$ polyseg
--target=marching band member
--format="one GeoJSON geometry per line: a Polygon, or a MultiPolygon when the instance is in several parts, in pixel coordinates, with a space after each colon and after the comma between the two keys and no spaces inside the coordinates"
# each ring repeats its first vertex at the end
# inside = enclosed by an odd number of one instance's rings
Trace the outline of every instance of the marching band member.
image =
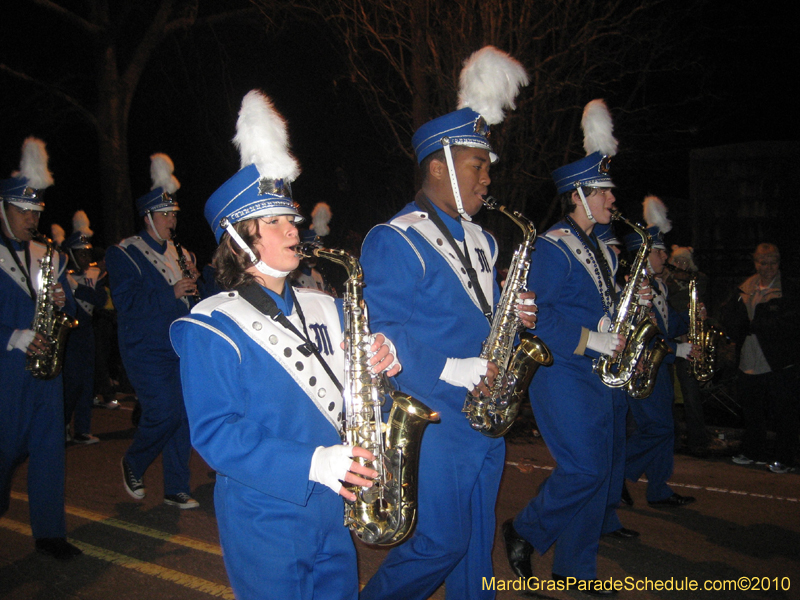
{"type": "MultiPolygon", "coordinates": [[[[364,241],[362,257],[371,322],[391,337],[404,361],[404,369],[397,379],[401,389],[440,414],[442,423],[429,426],[422,440],[419,465],[418,522],[415,532],[407,542],[392,549],[380,568],[361,593],[362,600],[391,599],[428,599],[444,581],[447,599],[493,598],[495,592],[481,588],[481,577],[492,577],[492,551],[495,526],[495,504],[504,463],[505,447],[503,439],[492,439],[474,431],[462,410],[468,392],[476,388],[487,393],[498,371],[494,364],[479,358],[483,341],[489,336],[492,308],[499,295],[494,266],[497,255],[497,240],[471,221],[488,191],[490,166],[498,158],[487,141],[488,125],[502,122],[505,108],[513,108],[518,88],[529,80],[523,66],[494,47],[486,47],[471,57],[462,71],[459,109],[424,124],[411,139],[422,174],[422,187],[413,201],[388,223],[373,228],[364,241]]],[[[531,328],[535,321],[534,307],[519,305],[525,324],[531,328]]],[[[525,293],[523,300],[533,302],[533,293],[525,293]]]]}
{"type": "MultiPolygon", "coordinates": [[[[532,576],[531,555],[534,548],[542,554],[554,545],[553,579],[595,580],[599,537],[605,533],[628,539],[639,534],[623,527],[615,513],[623,481],[626,405],[624,392],[606,386],[593,370],[593,359],[622,351],[626,342],[622,335],[608,332],[618,297],[614,277],[617,266],[616,255],[594,234],[597,226],[610,224],[615,200],[607,163],[618,149],[609,112],[603,100],[594,100],[586,106],[582,122],[587,156],[552,172],[561,201],[563,219],[537,240],[536,251],[532,253],[528,285],[536,287],[541,310],[536,332],[554,353],[554,365],[538,371],[529,388],[532,407],[541,434],[557,466],[531,501],[515,518],[504,523],[503,530],[508,558],[515,575],[526,578],[532,576]]],[[[591,594],[605,595],[588,581],[583,588],[591,594]]]]}
{"type": "Polygon", "coordinates": [[[172,173],[174,168],[168,155],[156,154],[151,157],[152,190],[135,201],[139,216],[144,217],[144,228],[139,235],[128,238],[107,250],[106,260],[112,297],[118,314],[118,335],[120,351],[125,368],[143,411],[133,441],[122,460],[123,483],[127,493],[136,500],[144,499],[146,492],[143,481],[144,473],[158,455],[162,453],[164,480],[164,503],[183,509],[195,508],[199,503],[190,496],[189,478],[190,438],[180,383],[179,361],[169,341],[169,327],[172,321],[189,313],[189,298],[197,292],[196,271],[193,277],[184,277],[175,246],[171,240],[177,221],[178,204],[173,195],[180,185],[172,173]]]}
{"type": "MultiPolygon", "coordinates": [[[[189,315],[174,322],[170,333],[179,358],[193,445],[216,472],[215,506],[224,560],[234,593],[239,600],[254,598],[356,600],[359,588],[355,550],[349,530],[343,525],[344,507],[340,496],[353,501],[356,497],[341,482],[370,487],[377,472],[356,462],[352,457],[376,458],[365,449],[341,444],[343,405],[340,382],[344,381],[345,358],[342,346],[341,301],[316,290],[291,288],[286,278],[301,262],[295,251],[299,240],[297,225],[302,219],[291,197],[290,184],[299,174],[299,166],[289,151],[285,122],[265,96],[254,89],[245,96],[237,124],[236,142],[242,157],[242,168],[207,200],[204,212],[219,245],[213,263],[222,292],[198,304],[189,315]]],[[[371,348],[373,371],[395,375],[399,369],[389,342],[378,333],[371,348]]]]}
{"type": "MultiPolygon", "coordinates": [[[[651,281],[654,294],[652,314],[661,333],[671,352],[665,356],[660,365],[652,393],[645,399],[629,398],[629,406],[636,425],[636,431],[627,439],[625,477],[635,483],[644,473],[648,481],[646,495],[649,505],[680,507],[695,501],[695,497],[678,495],[666,483],[673,471],[674,457],[674,426],[673,413],[674,391],[668,365],[674,363],[676,356],[689,360],[693,351],[692,343],[676,343],[675,338],[688,332],[688,312],[681,315],[670,306],[667,300],[667,287],[659,277],[664,272],[667,255],[663,235],[671,230],[671,223],[667,217],[667,209],[661,200],[654,196],[647,196],[643,204],[647,230],[653,242],[647,263],[647,271],[651,281]]],[[[625,237],[626,249],[633,254],[642,246],[640,235],[633,234],[625,237]]],[[[632,506],[633,500],[625,487],[622,501],[632,506]]]]}
{"type": "MultiPolygon", "coordinates": [[[[60,374],[49,380],[35,378],[26,368],[27,357],[48,351],[48,344],[42,333],[30,329],[42,290],[37,288],[37,281],[41,281],[40,262],[45,255],[45,246],[33,240],[44,206],[43,193],[53,182],[44,143],[36,138],[28,138],[24,141],[20,169],[8,179],[0,181],[0,214],[2,218],[0,254],[0,294],[3,299],[0,309],[0,387],[3,397],[0,407],[0,517],[9,509],[12,476],[16,467],[28,456],[28,490],[31,527],[37,551],[64,560],[81,554],[81,550],[66,541],[66,527],[64,509],[65,474],[64,417],[62,378],[60,374]]],[[[53,290],[53,304],[71,315],[76,311],[66,278],[66,261],[64,256],[55,251],[52,265],[58,281],[53,290]]]]}
{"type": "Polygon", "coordinates": [[[62,248],[69,256],[71,268],[68,272],[67,278],[76,302],[76,314],[79,325],[71,332],[67,342],[64,369],[64,391],[65,421],[68,441],[84,445],[96,444],[100,439],[90,434],[94,391],[95,335],[92,323],[92,317],[95,307],[103,307],[109,298],[105,287],[98,281],[105,276],[96,265],[92,263],[91,244],[90,239],[93,233],[89,227],[89,221],[85,211],[77,211],[73,217],[73,233],[63,241],[62,248]],[[74,414],[74,430],[70,436],[69,426],[74,414]]]}

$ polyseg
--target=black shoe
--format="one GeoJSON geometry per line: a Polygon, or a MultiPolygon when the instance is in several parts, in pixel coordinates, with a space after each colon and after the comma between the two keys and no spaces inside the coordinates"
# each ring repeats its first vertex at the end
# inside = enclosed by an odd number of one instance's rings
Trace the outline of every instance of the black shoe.
{"type": "MultiPolygon", "coordinates": [[[[617,595],[618,591],[611,589],[612,590],[602,589],[596,589],[592,584],[595,582],[599,582],[602,580],[584,580],[574,579],[575,583],[571,585],[569,589],[576,590],[586,595],[602,597],[617,595]],[[583,587],[580,583],[584,583],[583,587]]],[[[552,573],[552,579],[555,581],[566,582],[568,578],[565,576],[554,573],[552,573]]]]}
{"type": "Polygon", "coordinates": [[[531,544],[517,533],[513,526],[513,520],[509,519],[502,524],[502,532],[505,543],[507,557],[512,570],[516,576],[526,579],[533,577],[531,562],[531,557],[534,549],[531,544]]]}
{"type": "Polygon", "coordinates": [[[146,492],[142,479],[137,479],[134,475],[132,470],[128,465],[123,457],[121,462],[123,477],[123,482],[126,492],[133,498],[137,500],[144,499],[146,492]]]}
{"type": "Polygon", "coordinates": [[[672,495],[664,499],[656,501],[648,501],[648,504],[652,506],[658,506],[681,507],[696,501],[696,498],[691,496],[682,496],[674,492],[672,495]]]}
{"type": "Polygon", "coordinates": [[[623,482],[621,497],[621,502],[628,506],[634,506],[634,501],[631,496],[628,490],[625,482],[623,482]]]}
{"type": "Polygon", "coordinates": [[[622,528],[603,534],[604,536],[613,537],[620,539],[631,539],[638,538],[640,535],[638,531],[633,530],[622,527],[622,528]]]}
{"type": "Polygon", "coordinates": [[[81,550],[68,542],[63,538],[42,538],[35,541],[35,548],[37,552],[48,555],[59,560],[68,560],[74,557],[83,554],[81,550]]]}

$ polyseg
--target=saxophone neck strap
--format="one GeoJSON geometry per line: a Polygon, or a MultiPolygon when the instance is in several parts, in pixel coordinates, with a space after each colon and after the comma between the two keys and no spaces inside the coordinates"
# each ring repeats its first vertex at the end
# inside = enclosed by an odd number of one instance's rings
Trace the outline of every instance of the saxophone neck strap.
{"type": "Polygon", "coordinates": [[[273,298],[256,283],[250,283],[235,288],[239,295],[260,312],[300,338],[304,343],[297,347],[297,350],[307,357],[313,354],[336,386],[340,393],[344,392],[344,388],[316,347],[310,340],[307,331],[305,319],[300,305],[291,286],[288,286],[294,306],[303,328],[303,333],[296,327],[278,307],[273,298]]]}
{"type": "Polygon", "coordinates": [[[464,268],[475,291],[481,310],[489,322],[492,323],[492,311],[491,307],[487,301],[477,277],[477,274],[471,263],[466,245],[463,253],[460,246],[442,220],[430,201],[421,191],[415,199],[416,203],[427,213],[430,219],[436,226],[448,242],[455,252],[464,268]]]}
{"type": "Polygon", "coordinates": [[[31,262],[30,251],[30,242],[23,242],[25,259],[26,265],[23,265],[20,260],[16,250],[14,248],[13,244],[0,226],[0,235],[4,244],[8,250],[16,264],[25,277],[25,279],[30,297],[35,302],[37,297],[37,293],[33,287],[33,283],[31,279],[31,272],[29,266],[31,262]]]}

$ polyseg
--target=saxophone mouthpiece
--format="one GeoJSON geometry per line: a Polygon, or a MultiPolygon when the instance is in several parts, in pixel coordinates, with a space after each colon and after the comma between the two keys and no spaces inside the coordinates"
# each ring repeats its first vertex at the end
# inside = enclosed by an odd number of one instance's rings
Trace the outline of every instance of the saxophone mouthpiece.
{"type": "Polygon", "coordinates": [[[491,210],[496,209],[500,203],[491,195],[487,195],[482,197],[482,201],[487,208],[491,210]]]}

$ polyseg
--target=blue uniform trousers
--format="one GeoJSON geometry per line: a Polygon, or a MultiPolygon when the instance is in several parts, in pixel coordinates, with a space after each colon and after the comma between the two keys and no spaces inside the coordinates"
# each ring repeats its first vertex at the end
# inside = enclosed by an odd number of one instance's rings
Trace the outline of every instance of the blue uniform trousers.
{"type": "Polygon", "coordinates": [[[142,407],[142,415],[133,442],[125,454],[125,460],[137,478],[141,478],[158,455],[162,454],[164,481],[164,495],[171,495],[190,492],[189,484],[190,474],[188,465],[191,451],[191,446],[188,421],[181,388],[178,360],[164,360],[160,366],[150,365],[146,370],[139,364],[132,364],[126,352],[121,348],[127,372],[142,407]]]}
{"type": "Polygon", "coordinates": [[[91,412],[93,407],[95,346],[94,332],[91,327],[82,327],[71,331],[66,347],[63,370],[65,422],[68,426],[74,415],[74,434],[91,434],[91,412]]]}
{"type": "Polygon", "coordinates": [[[537,496],[515,517],[514,528],[542,554],[555,544],[553,573],[584,579],[596,578],[596,558],[601,534],[621,528],[615,509],[621,493],[624,459],[625,411],[619,392],[607,389],[600,394],[591,390],[603,383],[586,380],[586,375],[575,371],[569,376],[570,369],[555,370],[539,369],[531,387],[531,402],[540,431],[557,466],[540,487],[537,496]],[[566,381],[571,381],[570,390],[564,387],[566,381]]]}
{"type": "Polygon", "coordinates": [[[630,408],[636,424],[636,430],[627,441],[625,477],[635,483],[644,473],[648,480],[646,496],[648,501],[662,500],[672,495],[673,491],[667,484],[667,480],[672,476],[674,460],[674,445],[673,396],[671,383],[659,381],[663,378],[670,378],[666,365],[662,365],[659,370],[656,387],[650,397],[640,400],[629,398],[630,408]]]}
{"type": "Polygon", "coordinates": [[[30,521],[34,538],[64,538],[66,534],[64,507],[65,481],[65,456],[62,381],[61,376],[48,381],[39,380],[24,371],[25,355],[18,351],[13,351],[13,360],[4,361],[3,366],[11,370],[0,376],[3,398],[0,408],[0,517],[9,509],[11,482],[15,469],[28,457],[27,491],[29,499],[30,521]]]}

